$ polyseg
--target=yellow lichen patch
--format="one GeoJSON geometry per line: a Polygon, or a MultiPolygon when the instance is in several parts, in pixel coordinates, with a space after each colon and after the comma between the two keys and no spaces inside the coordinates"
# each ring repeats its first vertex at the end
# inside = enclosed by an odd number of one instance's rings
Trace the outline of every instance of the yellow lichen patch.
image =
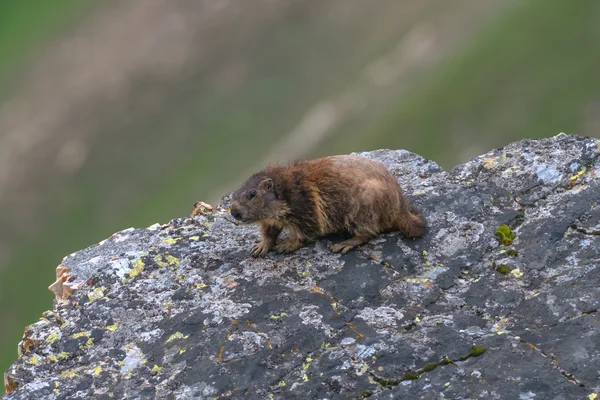
{"type": "Polygon", "coordinates": [[[308,377],[307,374],[304,374],[303,377],[303,381],[306,382],[308,381],[308,377]]]}
{"type": "Polygon", "coordinates": [[[203,283],[199,283],[201,284],[197,284],[196,287],[197,289],[201,289],[205,287],[207,287],[207,285],[203,283]]]}
{"type": "Polygon", "coordinates": [[[180,355],[186,352],[186,350],[184,349],[180,349],[179,352],[180,355]]]}
{"type": "Polygon", "coordinates": [[[157,255],[153,258],[153,259],[159,267],[164,267],[168,266],[168,263],[164,261],[161,254],[157,255]]]}
{"type": "Polygon", "coordinates": [[[152,373],[155,374],[159,374],[161,372],[162,368],[155,364],[151,370],[152,373]]]}
{"type": "Polygon", "coordinates": [[[523,276],[523,272],[518,269],[512,269],[510,273],[517,278],[519,278],[523,276]]]}
{"type": "Polygon", "coordinates": [[[162,243],[164,243],[172,245],[176,243],[180,238],[166,238],[162,240],[162,243]]]}
{"type": "Polygon", "coordinates": [[[426,277],[413,277],[415,278],[410,278],[406,279],[406,282],[420,284],[424,284],[429,282],[429,279],[426,277]]]}
{"type": "Polygon", "coordinates": [[[587,170],[585,167],[584,168],[569,178],[572,181],[577,179],[581,177],[587,170]]]}
{"type": "Polygon", "coordinates": [[[106,327],[107,330],[115,332],[118,328],[118,324],[116,322],[115,324],[107,326],[106,327]]]}
{"type": "Polygon", "coordinates": [[[180,332],[176,332],[170,336],[166,342],[167,343],[177,339],[186,339],[190,336],[186,335],[185,336],[180,332]]]}
{"type": "Polygon", "coordinates": [[[55,388],[52,390],[56,393],[60,392],[59,391],[59,388],[58,390],[60,383],[59,381],[55,381],[55,388]]]}
{"type": "Polygon", "coordinates": [[[168,264],[169,265],[178,265],[180,264],[180,260],[177,258],[171,255],[168,255],[165,257],[168,264]]]}
{"type": "Polygon", "coordinates": [[[82,366],[71,369],[65,371],[60,374],[60,377],[64,379],[73,378],[77,376],[81,371],[86,369],[89,367],[85,366],[82,366]]]}
{"type": "Polygon", "coordinates": [[[91,335],[89,331],[81,331],[83,332],[79,332],[72,335],[73,338],[76,339],[82,337],[91,335]]]}
{"type": "Polygon", "coordinates": [[[497,158],[498,157],[487,157],[489,158],[484,158],[482,161],[483,166],[487,169],[493,169],[494,167],[495,162],[497,158]]]}
{"type": "Polygon", "coordinates": [[[45,358],[46,363],[56,363],[58,362],[58,358],[54,355],[50,355],[45,358]]]}
{"type": "Polygon", "coordinates": [[[304,363],[302,365],[302,371],[306,371],[309,367],[313,360],[310,356],[306,358],[304,363]]]}
{"type": "Polygon", "coordinates": [[[92,302],[100,299],[105,298],[104,293],[106,289],[106,287],[99,287],[88,292],[88,298],[90,302],[92,302]]]}
{"type": "Polygon", "coordinates": [[[597,394],[595,393],[591,393],[588,397],[589,400],[595,400],[597,398],[597,394]]]}
{"type": "Polygon", "coordinates": [[[280,381],[277,386],[280,387],[285,387],[286,385],[285,381],[280,381]]]}
{"type": "Polygon", "coordinates": [[[133,267],[129,272],[130,278],[132,279],[139,275],[143,270],[144,268],[144,264],[142,260],[138,259],[133,262],[133,267]]]}
{"type": "Polygon", "coordinates": [[[188,239],[191,241],[198,241],[200,237],[198,236],[193,236],[188,239]]]}
{"type": "Polygon", "coordinates": [[[27,361],[29,364],[36,365],[40,362],[40,359],[36,356],[34,355],[27,361]]]}
{"type": "Polygon", "coordinates": [[[55,342],[57,339],[58,341],[59,336],[58,332],[53,332],[49,334],[45,341],[45,342],[49,344],[55,342]]]}
{"type": "Polygon", "coordinates": [[[278,319],[283,317],[287,317],[288,315],[287,313],[283,312],[281,314],[277,315],[275,314],[270,316],[271,319],[278,319]]]}
{"type": "Polygon", "coordinates": [[[93,340],[90,336],[87,341],[85,345],[79,347],[83,350],[88,350],[90,348],[94,345],[93,340]]]}
{"type": "Polygon", "coordinates": [[[97,376],[102,372],[102,367],[99,365],[95,367],[92,372],[92,375],[97,376]]]}
{"type": "Polygon", "coordinates": [[[63,353],[62,351],[59,355],[59,359],[62,359],[60,360],[67,358],[69,354],[68,353],[63,351],[63,353]]]}

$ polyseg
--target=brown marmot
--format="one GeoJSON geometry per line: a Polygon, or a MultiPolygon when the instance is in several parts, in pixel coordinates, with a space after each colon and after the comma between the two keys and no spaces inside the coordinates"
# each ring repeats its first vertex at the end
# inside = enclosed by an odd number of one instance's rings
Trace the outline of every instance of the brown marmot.
{"type": "Polygon", "coordinates": [[[426,231],[426,221],[414,207],[408,203],[396,178],[382,163],[359,155],[337,155],[311,160],[294,162],[287,165],[270,165],[260,172],[253,175],[233,194],[230,212],[234,218],[244,223],[258,223],[262,241],[251,248],[251,254],[256,257],[266,255],[273,247],[276,252],[285,253],[295,251],[307,242],[331,233],[349,232],[353,237],[331,247],[332,251],[346,253],[353,248],[367,242],[379,233],[399,231],[409,238],[421,237],[426,231]],[[284,228],[289,234],[288,239],[276,245],[278,236],[284,228]]]}

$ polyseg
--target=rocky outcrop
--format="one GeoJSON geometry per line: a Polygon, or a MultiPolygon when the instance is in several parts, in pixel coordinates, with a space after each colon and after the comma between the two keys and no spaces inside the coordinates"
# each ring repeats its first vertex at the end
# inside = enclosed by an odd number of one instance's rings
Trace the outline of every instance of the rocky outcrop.
{"type": "Polygon", "coordinates": [[[53,309],[26,329],[18,359],[5,375],[6,399],[216,398],[329,399],[346,398],[475,399],[591,399],[600,392],[600,144],[596,139],[562,135],[548,139],[513,143],[446,172],[433,163],[407,151],[380,150],[363,155],[381,160],[392,170],[429,221],[429,232],[424,239],[407,240],[396,234],[383,235],[343,257],[329,252],[326,245],[341,238],[329,237],[290,255],[270,255],[265,259],[250,259],[249,249],[258,236],[254,226],[234,226],[225,211],[228,199],[213,210],[199,203],[194,216],[147,228],[125,230],[98,244],[65,257],[57,271],[57,282],[51,287],[58,297],[53,309]]]}

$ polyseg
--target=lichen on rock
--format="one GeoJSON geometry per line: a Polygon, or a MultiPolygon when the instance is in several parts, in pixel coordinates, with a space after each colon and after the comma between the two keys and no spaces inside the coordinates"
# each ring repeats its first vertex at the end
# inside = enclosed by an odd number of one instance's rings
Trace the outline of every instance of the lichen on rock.
{"type": "Polygon", "coordinates": [[[426,215],[430,229],[423,239],[409,240],[396,233],[382,235],[346,255],[331,254],[326,245],[341,238],[328,237],[287,256],[271,254],[265,259],[251,259],[248,248],[259,238],[255,227],[234,225],[227,216],[228,196],[216,207],[197,202],[193,216],[146,228],[121,231],[100,243],[67,256],[57,268],[55,307],[26,329],[19,347],[19,358],[5,374],[6,399],[218,398],[313,399],[336,398],[409,398],[413,399],[450,398],[586,398],[600,392],[600,172],[599,143],[596,139],[561,135],[548,139],[519,141],[474,159],[447,172],[433,162],[403,150],[381,150],[360,154],[383,161],[397,177],[411,200],[426,215]],[[505,273],[495,272],[501,264],[505,273]]]}

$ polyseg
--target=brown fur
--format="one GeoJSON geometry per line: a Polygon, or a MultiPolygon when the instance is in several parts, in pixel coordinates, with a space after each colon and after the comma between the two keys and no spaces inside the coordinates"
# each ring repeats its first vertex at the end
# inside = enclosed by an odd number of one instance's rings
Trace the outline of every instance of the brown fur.
{"type": "Polygon", "coordinates": [[[426,231],[426,221],[414,207],[408,203],[398,182],[389,170],[380,162],[356,155],[340,155],[305,161],[299,161],[286,165],[271,165],[250,177],[232,196],[231,215],[245,223],[258,223],[262,240],[252,248],[252,256],[263,256],[272,249],[281,252],[292,252],[308,242],[330,233],[350,232],[353,238],[332,246],[332,251],[346,253],[353,248],[368,241],[380,233],[398,231],[410,238],[421,237],[426,231]],[[277,245],[277,238],[283,229],[289,233],[289,238],[277,245]]]}

